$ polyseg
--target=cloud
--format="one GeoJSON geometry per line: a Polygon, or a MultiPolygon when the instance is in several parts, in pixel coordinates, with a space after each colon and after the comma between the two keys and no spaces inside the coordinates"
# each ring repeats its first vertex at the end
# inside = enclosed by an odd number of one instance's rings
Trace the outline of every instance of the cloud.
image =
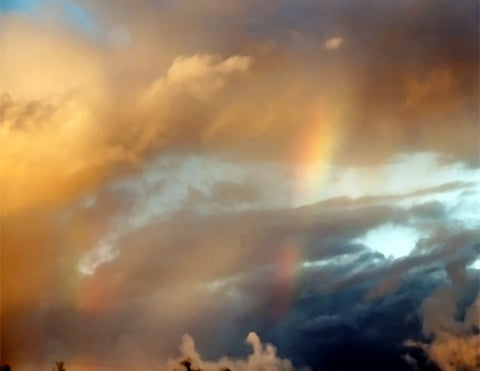
{"type": "MultiPolygon", "coordinates": [[[[372,8],[373,4],[354,3],[351,8],[333,3],[259,5],[235,2],[218,10],[205,2],[193,14],[185,2],[155,4],[147,1],[134,10],[125,2],[108,12],[101,5],[87,1],[81,6],[87,14],[96,14],[96,27],[103,30],[99,35],[84,34],[53,17],[48,28],[42,20],[7,14],[2,15],[2,44],[4,48],[4,69],[2,89],[2,135],[4,166],[2,172],[4,212],[32,205],[67,200],[125,172],[133,173],[153,159],[170,151],[201,152],[244,159],[305,162],[304,153],[319,157],[313,162],[319,166],[328,163],[373,165],[405,152],[431,151],[440,153],[446,158],[474,163],[478,160],[478,120],[476,79],[478,60],[475,20],[468,16],[476,6],[467,1],[454,8],[446,2],[420,6],[410,2],[372,8]],[[352,40],[352,47],[327,58],[319,51],[317,38],[325,39],[332,34],[330,16],[345,26],[344,37],[352,40]],[[130,46],[121,52],[108,46],[108,35],[115,29],[129,29],[130,46]],[[288,27],[297,35],[298,48],[293,53],[284,29],[285,14],[295,14],[288,27]],[[322,147],[322,151],[303,150],[314,132],[320,137],[310,143],[322,147]],[[256,12],[268,16],[265,23],[249,16],[256,12]],[[238,12],[234,22],[227,22],[220,16],[238,12]],[[450,29],[462,36],[452,40],[450,29]],[[34,181],[38,190],[28,189],[34,181]],[[425,23],[425,19],[445,21],[425,23]],[[190,42],[186,35],[196,35],[190,42]],[[339,59],[353,61],[347,65],[339,59]],[[171,41],[166,35],[177,35],[171,41]],[[381,56],[375,50],[386,50],[381,56]],[[94,160],[88,153],[96,152],[94,160]],[[369,18],[376,21],[363,24],[369,18]]],[[[336,46],[342,38],[334,37],[326,41],[336,46]]]]}
{"type": "MultiPolygon", "coordinates": [[[[55,99],[43,98],[33,101],[13,100],[9,94],[3,95],[2,104],[3,118],[1,132],[3,165],[0,176],[2,184],[2,213],[10,213],[29,207],[36,207],[51,203],[62,202],[92,189],[115,174],[118,168],[131,168],[142,162],[147,152],[166,139],[162,132],[169,129],[171,122],[179,112],[180,107],[172,109],[185,94],[201,100],[219,90],[225,82],[225,76],[235,71],[242,71],[248,68],[251,60],[247,57],[234,57],[221,61],[217,57],[204,55],[176,59],[166,73],[166,77],[158,80],[139,97],[138,108],[130,107],[133,112],[139,114],[137,118],[145,120],[151,124],[125,128],[125,133],[118,134],[115,128],[101,123],[97,109],[104,110],[105,106],[100,108],[93,101],[94,97],[86,89],[55,99]],[[94,158],[87,155],[95,150],[94,158]]],[[[98,99],[108,106],[103,95],[98,99]]],[[[81,80],[85,85],[90,82],[81,80]]]]}
{"type": "MultiPolygon", "coordinates": [[[[113,359],[125,343],[100,345],[105,337],[126,338],[143,348],[146,358],[172,355],[175,338],[186,331],[192,334],[211,359],[231,350],[236,355],[246,329],[254,329],[279,347],[281,354],[293,358],[296,365],[326,363],[305,349],[294,345],[295,336],[327,331],[359,335],[359,323],[365,318],[382,323],[375,308],[379,300],[385,305],[381,312],[392,321],[400,315],[394,307],[403,308],[402,316],[415,318],[416,311],[439,275],[456,271],[447,267],[457,264],[466,266],[476,258],[477,233],[459,224],[454,229],[445,210],[448,204],[439,203],[440,212],[428,213],[422,207],[430,196],[446,190],[471,189],[471,183],[457,183],[418,190],[404,197],[422,197],[409,207],[391,204],[397,196],[332,199],[299,208],[228,209],[213,213],[198,213],[195,208],[207,198],[213,206],[218,200],[243,203],[243,189],[238,195],[236,187],[219,192],[226,184],[215,180],[187,209],[173,210],[130,224],[149,201],[148,192],[164,193],[170,186],[156,167],[157,178],[146,178],[140,183],[124,179],[87,198],[81,197],[73,207],[44,214],[24,214],[24,220],[11,216],[2,220],[6,233],[2,235],[2,255],[10,264],[1,270],[16,280],[2,282],[2,297],[9,300],[2,308],[10,324],[5,330],[10,340],[3,345],[6,354],[19,354],[15,347],[25,326],[32,326],[32,338],[46,339],[41,326],[61,329],[48,336],[63,344],[64,360],[76,353],[77,344],[85,342],[89,344],[82,352],[113,359]],[[412,254],[397,260],[386,259],[367,245],[358,244],[353,241],[388,222],[399,226],[421,228],[429,234],[412,254]],[[106,242],[111,243],[115,258],[93,267],[102,246],[106,242]],[[76,265],[85,258],[96,271],[90,276],[81,275],[76,265]],[[17,231],[27,231],[36,235],[38,243],[33,250],[17,231]],[[91,321],[97,324],[93,333],[84,333],[81,328],[91,321]],[[29,261],[23,254],[34,258],[40,267],[32,273],[29,261]],[[283,315],[291,321],[288,326],[277,322],[283,315]],[[156,338],[167,332],[172,336],[161,339],[161,350],[156,338]],[[105,240],[105,236],[120,231],[112,241],[105,240]],[[29,325],[22,317],[40,319],[29,325]],[[161,187],[153,187],[158,179],[164,179],[161,187]],[[45,303],[38,310],[32,303],[45,303]],[[76,317],[72,325],[65,319],[76,317]],[[283,275],[292,281],[278,280],[283,275]],[[210,340],[214,334],[221,342],[210,340]],[[67,292],[64,282],[71,282],[67,292]],[[282,304],[282,310],[272,310],[282,304]]],[[[384,349],[390,361],[398,355],[393,350],[410,333],[404,330],[384,349]]],[[[341,349],[339,337],[318,341],[320,349],[341,349]]],[[[370,325],[375,335],[373,342],[386,342],[381,327],[370,325]]],[[[421,326],[411,319],[406,329],[421,332],[421,326]]],[[[24,342],[23,349],[33,352],[31,343],[24,342]]],[[[198,167],[196,161],[193,167],[187,167],[187,173],[198,167]]],[[[180,178],[167,173],[171,180],[180,178]]]]}
{"type": "Polygon", "coordinates": [[[418,341],[408,341],[406,345],[412,347],[419,347],[427,354],[429,358],[439,366],[442,371],[467,370],[476,370],[480,365],[480,356],[478,352],[478,346],[480,342],[479,327],[480,295],[477,289],[477,296],[467,309],[461,308],[464,312],[461,320],[457,320],[461,296],[464,291],[457,285],[447,285],[439,287],[422,302],[423,332],[432,339],[425,343],[418,341]]]}
{"type": "Polygon", "coordinates": [[[330,50],[335,50],[341,47],[343,43],[343,39],[340,37],[333,37],[326,40],[324,45],[325,49],[330,50]]]}
{"type": "Polygon", "coordinates": [[[167,99],[173,99],[169,95],[184,91],[200,99],[205,99],[224,85],[224,76],[234,72],[247,70],[252,61],[249,57],[241,56],[234,56],[222,61],[217,57],[209,55],[197,55],[190,57],[179,57],[174,60],[166,73],[166,77],[156,80],[147,91],[144,98],[148,103],[145,104],[150,107],[153,101],[160,102],[167,99]]]}
{"type": "Polygon", "coordinates": [[[455,89],[456,83],[448,70],[442,69],[438,69],[429,72],[428,76],[422,81],[418,81],[414,80],[407,82],[407,96],[405,101],[405,105],[410,108],[416,106],[428,108],[427,103],[428,105],[437,104],[442,105],[456,103],[452,98],[451,90],[455,89]]]}
{"type": "Polygon", "coordinates": [[[178,366],[181,360],[188,359],[191,363],[193,368],[199,368],[203,370],[218,370],[227,368],[232,370],[247,371],[261,370],[270,371],[288,371],[293,369],[290,361],[286,359],[277,358],[275,347],[270,344],[263,345],[255,332],[249,332],[246,342],[252,347],[253,353],[248,356],[246,360],[222,358],[216,362],[204,361],[199,353],[196,351],[194,342],[192,337],[185,335],[180,346],[182,357],[177,359],[168,361],[162,368],[162,370],[171,370],[182,369],[178,366]]]}
{"type": "MultiPolygon", "coordinates": [[[[79,37],[69,30],[55,24],[47,27],[23,16],[9,15],[2,14],[2,31],[1,36],[3,52],[2,63],[2,83],[1,92],[9,94],[15,102],[19,100],[25,103],[38,103],[48,99],[64,99],[75,90],[85,88],[89,89],[89,96],[94,99],[108,82],[106,78],[105,52],[89,41],[79,37]]],[[[82,104],[90,106],[95,102],[90,101],[82,104]]]]}
{"type": "Polygon", "coordinates": [[[479,335],[453,336],[449,334],[438,334],[433,342],[428,346],[427,351],[432,360],[438,364],[442,371],[469,370],[476,370],[480,366],[480,362],[478,352],[478,345],[480,341],[479,335]]]}

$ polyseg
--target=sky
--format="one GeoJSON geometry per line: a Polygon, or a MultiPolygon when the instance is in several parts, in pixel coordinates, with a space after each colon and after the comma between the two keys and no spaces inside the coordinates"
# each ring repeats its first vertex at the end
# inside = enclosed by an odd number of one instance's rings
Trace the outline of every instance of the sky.
{"type": "Polygon", "coordinates": [[[390,370],[471,371],[480,369],[480,256],[479,5],[477,1],[281,0],[188,0],[0,0],[0,363],[22,371],[49,369],[61,359],[69,371],[102,371],[136,369],[167,371],[185,369],[178,363],[187,358],[201,370],[268,371],[390,370]]]}

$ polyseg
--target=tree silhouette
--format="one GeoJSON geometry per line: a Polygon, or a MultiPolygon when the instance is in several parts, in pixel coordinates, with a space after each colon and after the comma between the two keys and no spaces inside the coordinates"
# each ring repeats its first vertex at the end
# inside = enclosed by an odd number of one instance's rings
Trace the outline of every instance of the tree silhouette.
{"type": "MultiPolygon", "coordinates": [[[[189,358],[188,358],[179,363],[183,366],[188,370],[186,371],[203,371],[199,368],[195,369],[191,368],[191,363],[189,358]]],[[[231,371],[228,367],[224,367],[219,370],[221,371],[231,371]]]]}
{"type": "Polygon", "coordinates": [[[202,371],[202,370],[198,368],[199,369],[192,369],[191,367],[191,363],[189,359],[186,359],[181,362],[180,361],[180,365],[184,366],[187,370],[188,371],[202,371]]]}
{"type": "Polygon", "coordinates": [[[186,359],[179,363],[183,366],[186,367],[187,371],[191,371],[191,364],[189,360],[187,359],[186,359]]]}

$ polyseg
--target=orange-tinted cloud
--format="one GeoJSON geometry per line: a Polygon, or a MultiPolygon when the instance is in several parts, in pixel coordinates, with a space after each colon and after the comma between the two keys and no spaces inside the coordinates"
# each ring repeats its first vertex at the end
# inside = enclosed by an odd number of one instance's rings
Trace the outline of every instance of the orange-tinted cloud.
{"type": "MultiPolygon", "coordinates": [[[[402,151],[438,151],[475,162],[477,124],[476,54],[457,53],[444,28],[456,26],[464,36],[462,43],[471,43],[476,34],[469,23],[458,23],[463,11],[456,12],[445,26],[429,24],[431,31],[447,36],[440,45],[431,41],[431,33],[419,34],[420,15],[433,9],[408,4],[396,10],[412,14],[412,22],[384,24],[381,34],[394,38],[395,42],[375,34],[368,28],[354,34],[354,27],[363,25],[351,12],[331,4],[321,5],[347,23],[341,39],[324,38],[316,44],[309,44],[309,30],[291,26],[301,46],[293,53],[285,34],[280,33],[280,13],[273,4],[262,6],[237,3],[217,10],[206,3],[186,19],[187,6],[181,2],[175,7],[169,3],[158,5],[144,2],[145,8],[135,12],[126,3],[108,16],[99,5],[87,3],[86,9],[102,15],[98,22],[107,34],[121,28],[128,31],[130,42],[120,52],[107,43],[69,30],[64,24],[35,22],[5,15],[2,28],[3,60],[2,109],[2,156],[3,212],[71,197],[92,188],[123,170],[136,168],[163,151],[209,151],[234,154],[237,158],[268,157],[283,160],[301,136],[318,106],[340,114],[329,130],[342,140],[344,150],[330,157],[330,161],[374,163],[402,151]],[[265,33],[257,37],[231,27],[247,22],[247,13],[256,11],[270,16],[265,33]],[[325,40],[346,41],[336,53],[325,55],[320,45],[325,40]],[[216,19],[224,32],[214,41],[212,31],[203,21],[216,19]],[[196,45],[189,44],[179,31],[183,27],[196,36],[196,45]],[[417,49],[416,56],[411,50],[414,35],[416,43],[424,42],[430,53],[417,49]],[[238,12],[238,18],[231,25],[222,21],[225,13],[238,12]],[[173,45],[163,38],[166,33],[179,35],[173,45]],[[228,36],[239,46],[235,49],[228,42],[228,36]],[[155,6],[160,6],[164,12],[156,13],[155,6]],[[27,186],[36,183],[35,191],[27,186]],[[386,50],[377,56],[375,50],[386,50]],[[405,26],[405,35],[398,33],[405,26]]],[[[440,19],[447,13],[448,6],[444,4],[433,10],[440,19]]],[[[387,18],[394,11],[385,7],[377,10],[387,18]]],[[[298,12],[308,18],[305,7],[299,6],[298,12]]],[[[332,33],[318,29],[327,36],[332,33]]]]}

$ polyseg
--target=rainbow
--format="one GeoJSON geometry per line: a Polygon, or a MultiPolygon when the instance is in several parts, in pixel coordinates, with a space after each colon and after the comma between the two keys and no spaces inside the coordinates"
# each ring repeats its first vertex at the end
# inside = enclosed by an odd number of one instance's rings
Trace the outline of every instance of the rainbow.
{"type": "Polygon", "coordinates": [[[273,317],[280,320],[286,316],[292,303],[294,300],[295,292],[299,269],[301,262],[301,253],[300,244],[296,241],[291,239],[284,242],[277,250],[273,275],[273,296],[275,304],[273,308],[273,317]]]}
{"type": "Polygon", "coordinates": [[[303,128],[296,139],[292,160],[294,177],[295,181],[294,186],[295,191],[291,200],[292,206],[297,206],[312,203],[318,201],[326,187],[323,187],[328,180],[331,172],[331,164],[335,155],[335,151],[338,146],[341,121],[341,115],[339,109],[332,105],[328,107],[324,104],[319,103],[316,106],[311,117],[303,128]]]}
{"type": "MultiPolygon", "coordinates": [[[[327,184],[330,179],[332,165],[339,143],[343,111],[342,113],[337,105],[328,105],[319,100],[306,123],[294,140],[294,148],[290,162],[294,176],[294,190],[290,200],[291,206],[296,207],[316,202],[320,200],[327,189],[327,184]]],[[[304,243],[299,237],[287,237],[277,248],[274,264],[275,268],[272,279],[273,293],[276,305],[272,309],[274,318],[281,320],[286,318],[294,301],[300,275],[304,243]]]]}

